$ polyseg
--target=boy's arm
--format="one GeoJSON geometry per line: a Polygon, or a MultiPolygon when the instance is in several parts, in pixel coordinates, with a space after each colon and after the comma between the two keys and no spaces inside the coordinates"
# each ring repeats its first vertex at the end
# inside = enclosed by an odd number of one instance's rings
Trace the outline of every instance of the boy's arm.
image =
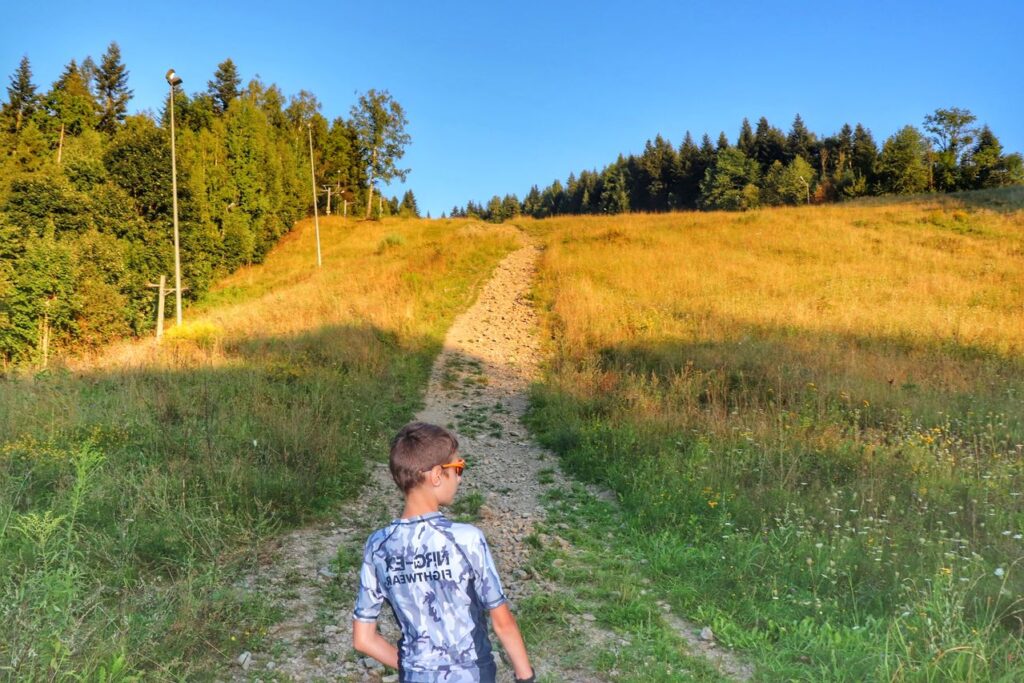
{"type": "Polygon", "coordinates": [[[501,643],[513,666],[516,680],[532,681],[534,673],[529,661],[524,642],[515,619],[506,602],[489,611],[494,631],[501,643]]]}
{"type": "Polygon", "coordinates": [[[368,623],[353,619],[353,647],[358,651],[375,659],[385,665],[398,670],[398,652],[396,646],[389,642],[378,632],[376,623],[368,623]]]}

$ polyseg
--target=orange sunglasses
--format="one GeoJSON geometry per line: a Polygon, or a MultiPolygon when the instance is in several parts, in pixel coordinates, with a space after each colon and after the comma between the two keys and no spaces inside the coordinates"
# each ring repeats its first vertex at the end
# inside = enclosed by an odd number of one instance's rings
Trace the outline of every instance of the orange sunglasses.
{"type": "Polygon", "coordinates": [[[441,469],[454,469],[456,474],[461,477],[466,466],[465,460],[461,458],[453,462],[441,465],[441,469]]]}

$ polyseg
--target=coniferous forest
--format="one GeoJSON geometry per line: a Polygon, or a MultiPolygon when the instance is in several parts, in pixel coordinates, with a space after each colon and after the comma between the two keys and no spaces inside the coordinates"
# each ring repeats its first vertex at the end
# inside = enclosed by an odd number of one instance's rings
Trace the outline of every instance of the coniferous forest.
{"type": "Polygon", "coordinates": [[[521,202],[516,195],[494,196],[484,205],[472,201],[452,209],[451,216],[475,216],[497,222],[523,214],[539,218],[557,215],[604,214],[682,210],[743,210],[766,206],[834,202],[863,196],[947,192],[1005,186],[1024,182],[1024,161],[1019,153],[1005,154],[996,135],[967,109],[938,109],[924,118],[923,131],[909,124],[887,139],[880,149],[868,127],[847,125],[831,136],[816,136],[797,114],[787,134],[761,116],[755,128],[744,118],[735,144],[722,132],[715,142],[705,133],[698,145],[688,131],[678,149],[660,135],[647,141],[641,155],[620,156],[600,171],[592,170],[570,175],[564,184],[558,179],[541,191],[535,184],[521,202]]]}
{"type": "MultiPolygon", "coordinates": [[[[149,286],[165,274],[173,283],[172,175],[168,97],[161,113],[127,113],[132,94],[129,72],[114,41],[99,59],[70,60],[57,80],[45,92],[34,83],[30,60],[25,56],[11,76],[0,115],[0,356],[3,366],[59,350],[92,347],[116,337],[142,333],[155,326],[157,292],[149,286]]],[[[417,214],[415,196],[408,190],[401,201],[366,197],[373,181],[405,177],[406,171],[395,165],[408,141],[403,110],[386,92],[368,91],[353,105],[350,118],[325,119],[316,96],[306,91],[288,97],[276,86],[253,79],[245,83],[231,58],[222,62],[202,90],[189,95],[177,86],[174,104],[183,296],[195,300],[217,279],[242,265],[260,262],[278,239],[312,209],[310,133],[318,186],[330,186],[349,201],[349,215],[417,214]],[[382,154],[372,155],[374,140],[388,146],[382,154]],[[384,135],[375,135],[374,122],[386,121],[384,135]]]]}

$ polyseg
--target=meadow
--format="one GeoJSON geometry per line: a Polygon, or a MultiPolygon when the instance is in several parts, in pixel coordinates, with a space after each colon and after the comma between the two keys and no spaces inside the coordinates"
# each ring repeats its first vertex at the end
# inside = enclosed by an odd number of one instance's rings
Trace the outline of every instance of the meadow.
{"type": "Polygon", "coordinates": [[[322,218],[323,268],[317,271],[312,221],[301,221],[261,265],[243,268],[216,286],[159,345],[147,339],[108,348],[94,357],[69,359],[38,372],[25,369],[0,377],[0,678],[8,680],[199,680],[212,677],[243,650],[256,650],[275,615],[273,606],[235,585],[282,530],[317,519],[358,493],[370,461],[385,458],[387,439],[419,407],[433,359],[453,318],[470,303],[496,263],[518,243],[515,229],[463,221],[386,220],[366,222],[322,218]]]}
{"type": "MultiPolygon", "coordinates": [[[[626,515],[612,525],[574,494],[554,492],[561,522],[575,521],[574,543],[603,548],[606,561],[630,559],[631,575],[608,576],[607,594],[621,596],[620,614],[638,585],[651,586],[670,605],[752,659],[762,680],[1021,680],[1024,676],[1024,469],[1024,187],[998,191],[745,212],[557,218],[522,224],[546,244],[535,297],[544,313],[550,356],[545,376],[534,390],[529,421],[536,435],[559,454],[569,472],[615,491],[626,515]]],[[[614,612],[598,616],[615,627],[614,612]]]]}

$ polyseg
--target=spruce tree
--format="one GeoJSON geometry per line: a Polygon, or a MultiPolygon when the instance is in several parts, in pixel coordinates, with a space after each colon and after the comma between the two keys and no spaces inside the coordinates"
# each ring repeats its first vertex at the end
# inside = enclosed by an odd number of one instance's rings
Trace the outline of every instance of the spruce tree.
{"type": "Polygon", "coordinates": [[[124,120],[127,114],[127,105],[133,93],[127,86],[128,80],[128,72],[122,61],[119,47],[116,42],[111,42],[104,55],[95,76],[96,95],[98,99],[100,113],[97,128],[104,132],[112,134],[124,120]]]}
{"type": "Polygon", "coordinates": [[[1024,182],[1024,165],[1020,154],[1002,155],[1002,144],[986,124],[977,134],[977,142],[970,150],[964,162],[964,182],[969,187],[979,189],[1012,185],[1024,182]]]}
{"type": "Polygon", "coordinates": [[[869,184],[873,183],[878,154],[878,148],[870,131],[858,123],[855,128],[853,136],[851,164],[855,175],[863,179],[869,184]]]}
{"type": "Polygon", "coordinates": [[[677,208],[696,209],[700,193],[699,184],[703,176],[706,166],[702,161],[700,150],[694,142],[691,133],[687,131],[678,152],[676,168],[674,176],[673,191],[675,198],[674,204],[677,208]]]}
{"type": "Polygon", "coordinates": [[[748,156],[748,158],[753,156],[754,146],[754,134],[748,118],[744,117],[736,146],[748,156]]]}
{"type": "Polygon", "coordinates": [[[786,163],[786,137],[778,128],[771,126],[765,117],[760,117],[755,134],[753,159],[757,161],[763,172],[776,160],[786,163]]]}
{"type": "Polygon", "coordinates": [[[3,105],[2,114],[7,121],[7,126],[10,131],[16,133],[20,131],[24,124],[34,113],[38,105],[38,97],[35,86],[32,82],[32,72],[28,56],[23,56],[16,71],[10,78],[10,84],[7,88],[8,102],[3,105]]]}
{"type": "Polygon", "coordinates": [[[785,147],[787,158],[790,161],[797,157],[802,157],[806,160],[810,160],[813,156],[812,152],[815,145],[815,136],[807,128],[799,114],[796,114],[790,131],[787,137],[785,147]]]}
{"type": "Polygon", "coordinates": [[[415,197],[413,191],[410,189],[405,192],[398,208],[398,213],[403,216],[419,218],[420,215],[415,197]]]}
{"type": "Polygon", "coordinates": [[[228,58],[219,64],[212,80],[208,81],[208,93],[213,99],[216,111],[220,113],[225,112],[230,104],[240,93],[239,88],[241,81],[236,67],[232,59],[228,58]]]}

